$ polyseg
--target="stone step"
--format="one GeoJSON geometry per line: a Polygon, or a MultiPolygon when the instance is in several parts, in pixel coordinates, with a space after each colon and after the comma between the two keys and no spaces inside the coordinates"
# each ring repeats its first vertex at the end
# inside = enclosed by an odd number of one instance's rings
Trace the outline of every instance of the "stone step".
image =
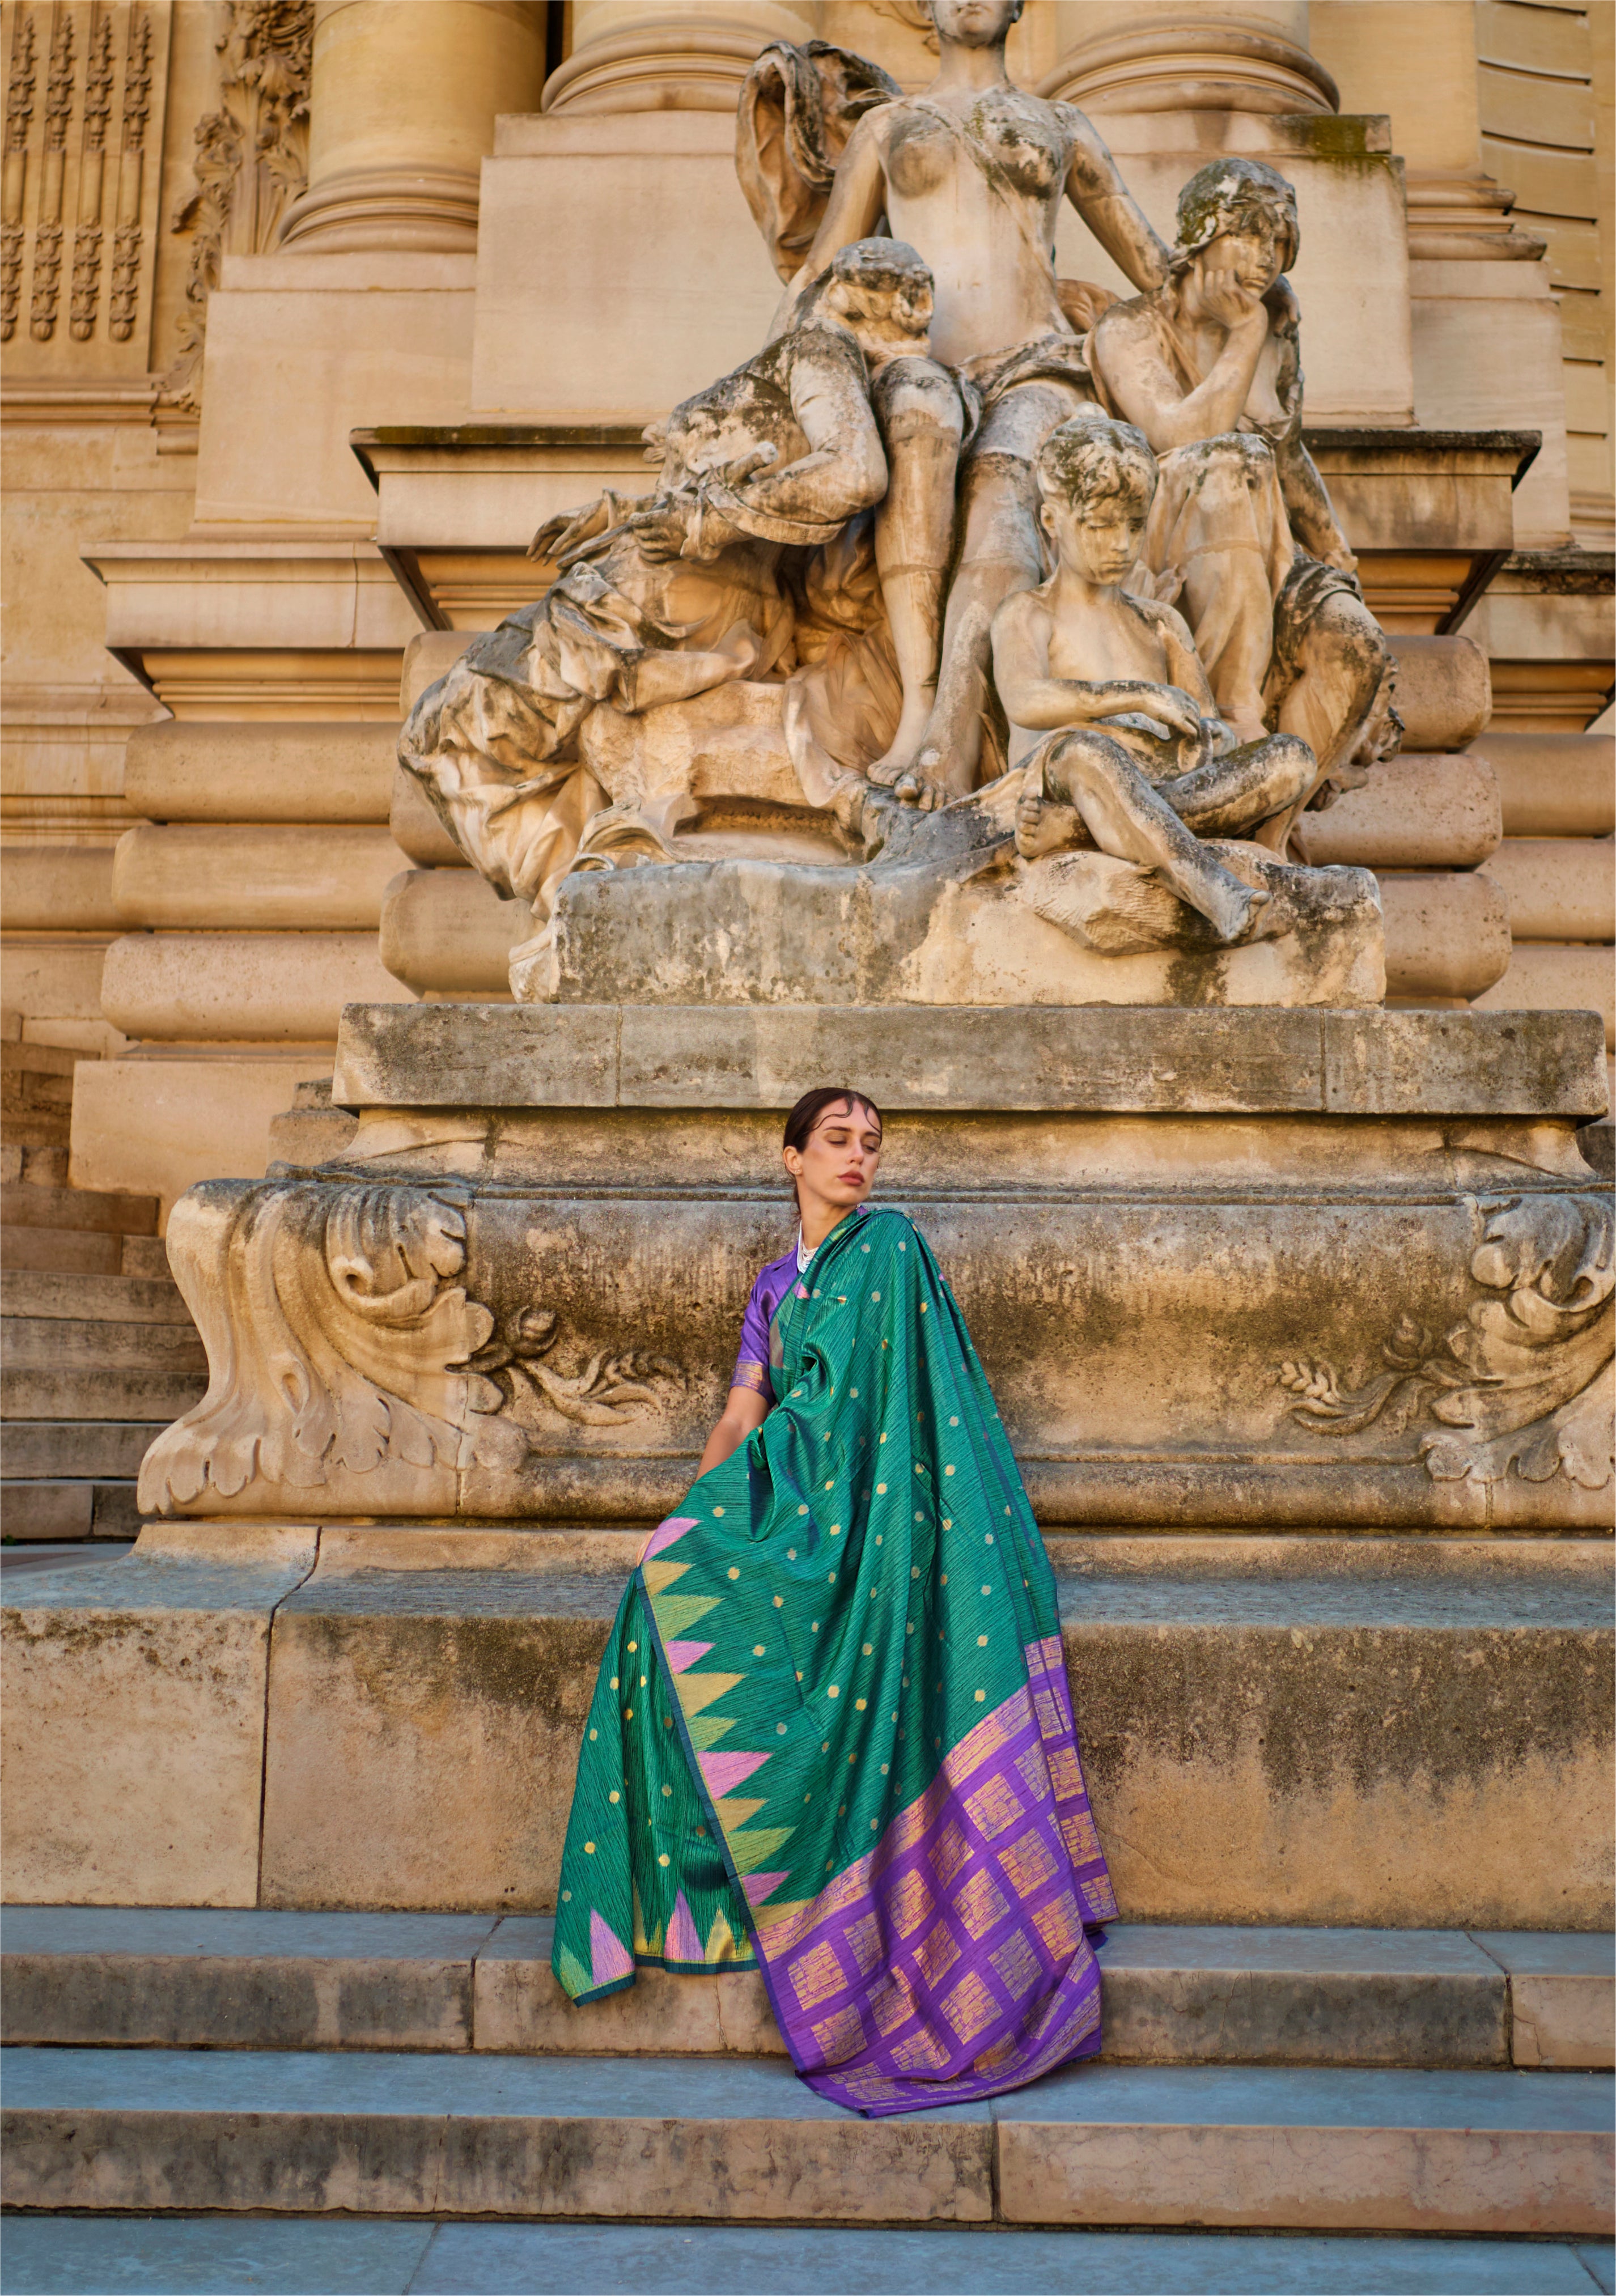
{"type": "Polygon", "coordinates": [[[628,2217],[865,2224],[1185,2225],[1600,2237],[1611,2226],[1612,2081],[1602,2074],[1086,2065],[989,2103],[866,2121],[816,2097],[778,2061],[492,2057],[447,2054],[193,2052],[42,2048],[5,2051],[3,2198],[11,2208],[342,2211],[433,2216],[628,2217]]]}
{"type": "Polygon", "coordinates": [[[5,1538],[34,1542],[98,1538],[132,1541],[139,1533],[140,1519],[135,1480],[101,1481],[84,1479],[19,1480],[8,1475],[0,1484],[0,1519],[5,1538]]]}
{"type": "Polygon", "coordinates": [[[158,1198],[78,1189],[69,1186],[42,1186],[24,1181],[0,1185],[0,1226],[96,1230],[122,1234],[155,1235],[158,1226],[158,1198]]]}
{"type": "Polygon", "coordinates": [[[571,2291],[571,2296],[617,2296],[629,2289],[753,2296],[760,2287],[838,2291],[841,2296],[889,2296],[892,2289],[923,2288],[932,2296],[1049,2296],[1049,2291],[1095,2290],[1105,2296],[1611,2296],[1616,2266],[1609,2243],[1347,2234],[1029,2230],[1000,2225],[898,2228],[671,2224],[463,2221],[360,2218],[13,2215],[5,2226],[10,2296],[57,2296],[60,2291],[206,2290],[209,2296],[308,2296],[308,2291],[362,2290],[373,2296],[505,2296],[515,2291],[571,2291]]]}
{"type": "Polygon", "coordinates": [[[97,1324],[183,1325],[193,1330],[193,1320],[176,1285],[167,1276],[153,1278],[115,1273],[72,1273],[8,1267],[0,1271],[0,1316],[97,1324]]]}
{"type": "MultiPolygon", "coordinates": [[[[57,1317],[35,1311],[7,1316],[0,1328],[0,1359],[8,1370],[109,1370],[127,1366],[150,1372],[206,1371],[206,1353],[201,1341],[187,1315],[184,1323],[57,1317]]],[[[136,1279],[83,1279],[86,1281],[140,1281],[136,1279]]]]}
{"type": "Polygon", "coordinates": [[[53,1480],[86,1477],[100,1480],[131,1480],[137,1476],[144,1452],[165,1423],[154,1421],[112,1421],[11,1420],[4,1428],[3,1467],[5,1479],[53,1480]]]}
{"type": "MultiPolygon", "coordinates": [[[[681,1976],[648,1969],[628,1991],[580,2011],[562,1996],[550,1971],[550,1917],[57,1906],[7,1907],[0,1920],[4,2038],[10,2045],[264,2049],[449,2050],[531,2054],[783,2054],[760,1975],[681,1976]]],[[[1607,2068],[1616,2062],[1616,1974],[1610,1936],[1113,1924],[1099,1954],[1104,1975],[1105,2060],[1119,2062],[1278,2062],[1446,2068],[1607,2068]]]]}
{"type": "Polygon", "coordinates": [[[125,1275],[168,1280],[170,1273],[166,1241],[157,1235],[126,1235],[121,1238],[119,1272],[125,1275]]]}
{"type": "Polygon", "coordinates": [[[123,1266],[123,1247],[127,1241],[112,1231],[5,1226],[0,1259],[6,1271],[36,1270],[79,1275],[133,1273],[123,1266]]]}
{"type": "MultiPolygon", "coordinates": [[[[205,1367],[165,1369],[94,1365],[11,1365],[0,1369],[0,1423],[13,1420],[107,1422],[115,1420],[172,1423],[201,1399],[207,1386],[205,1367]]],[[[59,1331],[72,1327],[47,1324],[45,1330],[59,1331]]]]}
{"type": "MultiPolygon", "coordinates": [[[[8,1893],[26,1902],[550,1912],[580,1731],[612,1613],[644,1536],[628,1531],[301,1527],[295,1516],[148,1527],[128,1561],[29,1579],[6,1601],[12,1753],[8,1893]]],[[[1150,1923],[1592,1931],[1610,1928],[1610,1541],[1111,1535],[1052,1536],[1068,1670],[1097,1821],[1125,1914],[1150,1923]]]]}

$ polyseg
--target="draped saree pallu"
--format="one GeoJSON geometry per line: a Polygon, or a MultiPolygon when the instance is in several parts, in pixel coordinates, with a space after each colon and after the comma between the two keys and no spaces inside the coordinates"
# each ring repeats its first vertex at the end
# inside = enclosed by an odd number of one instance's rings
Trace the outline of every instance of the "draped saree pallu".
{"type": "Polygon", "coordinates": [[[574,2001],[597,2000],[633,1981],[636,1964],[707,1974],[759,1966],[796,2069],[816,2092],[872,2116],[979,2098],[1019,2086],[1100,2046],[1100,1978],[1089,1939],[1116,1906],[1087,1798],[1065,1678],[1052,1571],[965,1324],[925,1242],[901,1214],[887,1209],[841,1222],[786,1293],[770,1332],[775,1408],[731,1458],[706,1473],[651,1538],[618,1611],[588,1717],[562,1870],[554,1968],[574,2001]]]}

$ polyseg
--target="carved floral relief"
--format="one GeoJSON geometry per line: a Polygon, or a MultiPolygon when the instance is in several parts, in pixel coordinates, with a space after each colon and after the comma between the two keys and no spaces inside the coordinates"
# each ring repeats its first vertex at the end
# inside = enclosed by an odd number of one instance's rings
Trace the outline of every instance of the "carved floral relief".
{"type": "Polygon", "coordinates": [[[1602,1489],[1612,1480],[1616,1392],[1616,1265],[1612,1201],[1607,1194],[1522,1195],[1474,1208],[1481,1236],[1467,1268],[1479,1292],[1462,1319],[1440,1338],[1405,1316],[1381,1350],[1388,1367],[1357,1388],[1344,1387],[1328,1362],[1300,1360],[1282,1365],[1278,1383],[1297,1397],[1291,1416],[1322,1435],[1351,1436],[1376,1423],[1390,1433],[1434,1420],[1438,1428],[1420,1438],[1419,1453],[1432,1480],[1493,1482],[1513,1473],[1536,1483],[1561,1476],[1588,1489],[1602,1489]]]}

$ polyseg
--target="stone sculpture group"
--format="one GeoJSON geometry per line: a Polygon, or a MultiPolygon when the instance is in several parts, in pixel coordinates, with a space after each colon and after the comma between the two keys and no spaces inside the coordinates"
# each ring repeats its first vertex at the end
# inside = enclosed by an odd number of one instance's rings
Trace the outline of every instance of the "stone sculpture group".
{"type": "MultiPolygon", "coordinates": [[[[962,877],[1102,956],[1293,942],[1279,964],[1219,978],[1217,1002],[1378,1002],[1379,899],[1367,873],[1292,865],[1292,828],[1397,748],[1389,658],[1324,484],[1303,444],[1295,193],[1271,167],[1235,155],[1203,166],[1182,189],[1176,249],[1158,238],[1084,115],[1010,86],[1002,56],[1016,0],[938,0],[939,74],[926,94],[909,97],[875,65],[824,42],[765,50],[741,101],[740,177],[786,287],[767,347],[645,432],[660,481],[649,496],[603,496],[534,537],[556,578],[546,595],[478,639],[414,707],[400,750],[460,848],[500,891],[529,900],[540,930],[512,959],[518,996],[562,994],[564,886],[582,872],[764,859],[788,871],[783,897],[811,911],[828,889],[808,868],[904,869],[923,909],[962,877]],[[1054,274],[1053,224],[1064,196],[1140,291],[1131,301],[1054,274]]],[[[674,931],[723,897],[678,882],[605,891],[619,939],[649,905],[674,931]]],[[[1012,926],[1013,958],[972,980],[987,1001],[1022,1000],[1048,956],[1012,926]]],[[[1151,972],[1118,1001],[1170,1001],[1151,972]]]]}

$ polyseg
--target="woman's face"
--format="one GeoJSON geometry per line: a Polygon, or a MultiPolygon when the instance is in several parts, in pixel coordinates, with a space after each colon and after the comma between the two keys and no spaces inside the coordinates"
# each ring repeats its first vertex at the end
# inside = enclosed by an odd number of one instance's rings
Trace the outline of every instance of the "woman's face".
{"type": "Polygon", "coordinates": [[[931,0],[932,20],[941,43],[968,47],[992,47],[1002,44],[1021,12],[1021,0],[931,0]]]}
{"type": "Polygon", "coordinates": [[[882,1133],[878,1123],[859,1103],[835,1103],[822,1113],[802,1150],[784,1149],[785,1169],[805,1195],[812,1193],[824,1203],[845,1211],[865,1200],[871,1192],[881,1159],[882,1133]]]}

